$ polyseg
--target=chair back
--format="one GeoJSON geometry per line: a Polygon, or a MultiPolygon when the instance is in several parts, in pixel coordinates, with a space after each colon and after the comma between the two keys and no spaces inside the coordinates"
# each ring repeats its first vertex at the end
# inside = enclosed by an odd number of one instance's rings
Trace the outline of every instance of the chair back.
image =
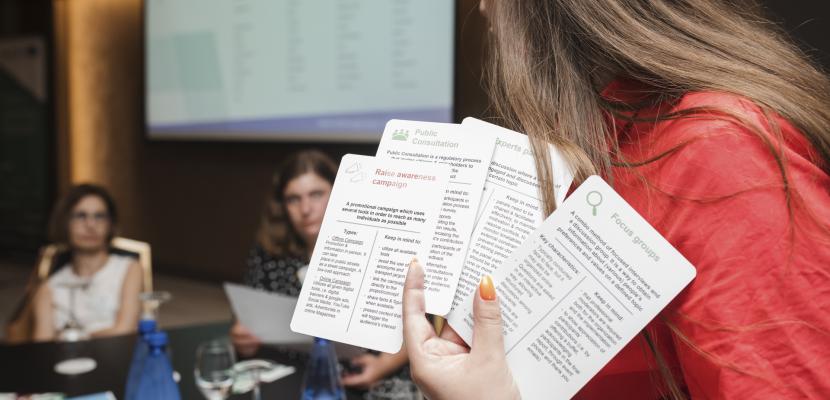
{"type": "MultiPolygon", "coordinates": [[[[111,242],[111,247],[116,250],[120,250],[137,256],[138,261],[142,268],[142,275],[143,281],[142,292],[151,292],[153,287],[152,282],[151,249],[148,243],[121,237],[114,237],[111,242]]],[[[68,249],[65,245],[55,244],[51,244],[42,247],[40,258],[36,267],[37,276],[39,281],[44,281],[49,277],[53,269],[61,266],[55,264],[55,259],[68,249]]]]}
{"type": "Polygon", "coordinates": [[[143,273],[143,283],[142,292],[151,292],[153,288],[152,280],[151,253],[151,249],[148,243],[121,237],[114,237],[111,243],[113,248],[124,250],[128,252],[137,254],[139,263],[141,265],[143,273]]]}
{"type": "Polygon", "coordinates": [[[36,268],[37,281],[45,281],[49,276],[55,264],[56,257],[67,249],[65,245],[55,244],[49,244],[49,245],[42,246],[36,268]]]}
{"type": "MultiPolygon", "coordinates": [[[[20,343],[32,340],[34,317],[34,311],[31,303],[37,288],[48,279],[54,268],[59,267],[56,262],[67,250],[66,245],[51,244],[42,247],[38,260],[32,275],[28,282],[24,296],[16,308],[6,327],[6,342],[11,343],[20,343]]],[[[124,252],[137,256],[142,272],[143,283],[142,292],[151,292],[153,287],[152,280],[151,252],[149,243],[115,236],[111,242],[111,247],[118,252],[124,252]]]]}

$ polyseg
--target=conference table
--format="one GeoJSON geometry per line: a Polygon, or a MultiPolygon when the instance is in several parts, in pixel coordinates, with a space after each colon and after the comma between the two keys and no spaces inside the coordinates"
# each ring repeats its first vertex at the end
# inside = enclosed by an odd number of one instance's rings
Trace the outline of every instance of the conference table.
{"type": "MultiPolygon", "coordinates": [[[[75,396],[110,391],[119,399],[123,398],[124,387],[136,339],[135,334],[70,343],[51,342],[45,343],[31,343],[16,345],[0,345],[0,392],[33,393],[59,392],[69,396],[75,396]],[[61,375],[54,371],[54,364],[73,357],[90,357],[98,363],[93,371],[78,375],[61,375]]],[[[183,399],[204,399],[195,385],[193,373],[196,349],[201,342],[227,336],[230,324],[225,322],[165,330],[169,336],[172,367],[180,374],[179,389],[183,399]]],[[[301,352],[264,346],[254,357],[267,359],[297,368],[295,373],[272,382],[261,384],[262,399],[299,399],[307,355],[301,352]]],[[[361,392],[349,390],[347,394],[349,399],[359,399],[363,397],[361,392]]],[[[232,395],[231,399],[250,399],[250,393],[232,395]]]]}

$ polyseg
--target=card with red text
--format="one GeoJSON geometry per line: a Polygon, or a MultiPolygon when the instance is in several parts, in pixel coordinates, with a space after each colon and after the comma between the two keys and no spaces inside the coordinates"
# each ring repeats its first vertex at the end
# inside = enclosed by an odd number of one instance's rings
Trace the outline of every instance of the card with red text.
{"type": "Polygon", "coordinates": [[[385,159],[347,154],[342,159],[317,241],[291,323],[291,329],[296,332],[389,353],[399,352],[402,342],[401,296],[408,264],[413,258],[426,259],[450,174],[450,167],[443,164],[427,164],[415,161],[385,159]]]}

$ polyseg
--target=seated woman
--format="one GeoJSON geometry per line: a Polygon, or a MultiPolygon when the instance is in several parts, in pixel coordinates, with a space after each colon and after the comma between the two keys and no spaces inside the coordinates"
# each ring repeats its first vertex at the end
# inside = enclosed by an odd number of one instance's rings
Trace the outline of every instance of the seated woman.
{"type": "Polygon", "coordinates": [[[110,253],[110,241],[114,236],[117,220],[117,215],[113,199],[102,187],[86,184],[72,187],[69,192],[56,206],[50,224],[50,234],[54,243],[65,244],[69,250],[69,262],[59,267],[37,290],[33,299],[34,321],[34,341],[47,341],[57,339],[61,330],[74,319],[84,333],[91,337],[109,336],[134,332],[140,313],[139,295],[142,285],[142,273],[140,265],[134,258],[110,253]],[[71,306],[73,293],[71,287],[82,283],[81,289],[75,289],[74,310],[71,306]]]}
{"type": "MultiPolygon", "coordinates": [[[[247,286],[291,296],[299,296],[303,279],[317,239],[337,171],[337,166],[327,155],[315,150],[297,152],[282,163],[275,174],[255,244],[249,253],[244,281],[247,286]]],[[[406,394],[417,393],[417,389],[410,379],[405,349],[397,354],[363,355],[352,361],[362,368],[362,372],[345,376],[342,382],[347,386],[367,389],[371,388],[370,394],[394,394],[396,398],[408,398],[406,394]]],[[[240,355],[253,356],[262,342],[240,323],[236,322],[231,329],[231,339],[240,355]]]]}

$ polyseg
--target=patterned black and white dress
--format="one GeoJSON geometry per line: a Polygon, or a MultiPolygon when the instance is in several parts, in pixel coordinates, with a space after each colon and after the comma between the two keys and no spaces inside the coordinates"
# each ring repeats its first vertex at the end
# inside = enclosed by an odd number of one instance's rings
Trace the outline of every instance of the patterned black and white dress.
{"type": "Polygon", "coordinates": [[[257,243],[249,252],[247,260],[247,269],[243,281],[245,285],[261,290],[278,293],[290,296],[298,297],[301,289],[301,282],[299,277],[307,266],[307,262],[294,257],[286,257],[276,258],[270,254],[257,243]]]}
{"type": "MultiPolygon", "coordinates": [[[[275,258],[258,244],[250,249],[247,261],[247,270],[243,280],[245,285],[258,289],[290,296],[298,297],[301,289],[301,280],[299,276],[303,276],[308,263],[297,258],[289,257],[275,258]]],[[[414,400],[423,398],[411,378],[409,364],[382,380],[375,386],[366,392],[363,397],[369,400],[414,400]]]]}

